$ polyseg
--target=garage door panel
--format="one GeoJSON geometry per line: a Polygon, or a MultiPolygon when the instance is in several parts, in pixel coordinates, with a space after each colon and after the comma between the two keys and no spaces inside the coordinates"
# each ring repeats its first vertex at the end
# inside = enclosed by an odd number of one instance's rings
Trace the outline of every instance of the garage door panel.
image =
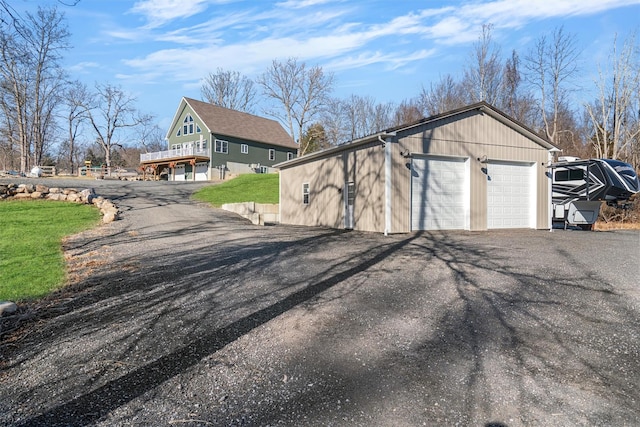
{"type": "Polygon", "coordinates": [[[413,159],[412,164],[413,171],[412,176],[412,230],[465,229],[465,182],[466,171],[464,159],[424,159],[413,159]]]}
{"type": "Polygon", "coordinates": [[[208,163],[204,162],[202,163],[197,163],[196,166],[196,181],[207,181],[208,179],[208,163]]]}
{"type": "Polygon", "coordinates": [[[487,169],[488,173],[487,196],[487,228],[527,228],[531,226],[533,183],[532,167],[527,164],[495,163],[489,163],[487,169]]]}

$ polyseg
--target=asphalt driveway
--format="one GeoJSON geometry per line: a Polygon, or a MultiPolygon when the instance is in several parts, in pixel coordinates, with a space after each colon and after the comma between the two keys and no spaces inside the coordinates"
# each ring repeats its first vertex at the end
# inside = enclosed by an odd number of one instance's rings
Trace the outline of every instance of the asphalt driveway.
{"type": "Polygon", "coordinates": [[[629,231],[601,232],[517,230],[513,231],[424,233],[391,236],[326,229],[282,226],[259,227],[228,213],[190,201],[188,195],[201,184],[103,181],[82,181],[99,193],[113,199],[124,212],[121,220],[69,239],[65,245],[70,264],[72,286],[46,300],[20,310],[29,320],[21,332],[0,344],[0,424],[29,426],[76,425],[120,426],[295,425],[429,426],[434,425],[503,426],[640,425],[640,233],[629,231]]]}

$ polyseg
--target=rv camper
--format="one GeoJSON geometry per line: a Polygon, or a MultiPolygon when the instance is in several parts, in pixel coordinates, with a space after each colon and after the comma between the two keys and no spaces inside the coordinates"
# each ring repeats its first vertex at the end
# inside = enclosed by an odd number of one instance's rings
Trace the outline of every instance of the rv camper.
{"type": "Polygon", "coordinates": [[[601,205],[604,201],[611,206],[626,208],[629,204],[629,198],[640,191],[640,185],[637,174],[632,166],[626,163],[609,159],[593,159],[583,160],[573,157],[560,157],[558,162],[551,165],[552,181],[552,219],[554,223],[562,222],[565,226],[569,224],[576,225],[584,229],[591,229],[598,217],[601,205]]]}

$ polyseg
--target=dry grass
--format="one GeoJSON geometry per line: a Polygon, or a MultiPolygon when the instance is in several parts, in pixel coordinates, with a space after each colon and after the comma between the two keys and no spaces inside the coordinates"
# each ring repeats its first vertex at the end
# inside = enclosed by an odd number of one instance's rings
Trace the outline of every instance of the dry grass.
{"type": "Polygon", "coordinates": [[[597,221],[594,225],[594,229],[602,231],[619,230],[640,230],[640,223],[636,222],[611,222],[597,221]]]}

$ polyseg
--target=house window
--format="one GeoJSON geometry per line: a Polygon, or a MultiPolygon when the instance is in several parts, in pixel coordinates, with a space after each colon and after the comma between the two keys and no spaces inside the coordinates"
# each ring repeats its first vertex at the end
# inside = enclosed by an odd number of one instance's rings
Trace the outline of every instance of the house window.
{"type": "Polygon", "coordinates": [[[309,203],[309,185],[308,183],[304,183],[302,184],[303,204],[308,205],[309,203]]]}
{"type": "MultiPolygon", "coordinates": [[[[196,123],[195,125],[193,117],[189,114],[187,114],[184,119],[183,122],[182,133],[183,135],[194,134],[194,128],[199,133],[201,132],[200,128],[196,123]]],[[[176,136],[179,136],[180,130],[178,130],[178,135],[176,136]]]]}
{"type": "Polygon", "coordinates": [[[246,144],[241,144],[241,153],[244,154],[248,154],[248,145],[246,144]]]}
{"type": "Polygon", "coordinates": [[[294,158],[294,154],[292,152],[288,152],[287,155],[287,160],[292,160],[294,158]]]}
{"type": "Polygon", "coordinates": [[[269,160],[271,161],[275,160],[275,150],[273,149],[269,149],[269,160]]]}
{"type": "Polygon", "coordinates": [[[215,152],[218,153],[228,153],[228,141],[220,140],[216,139],[215,142],[215,152]]]}
{"type": "Polygon", "coordinates": [[[176,136],[180,137],[178,136],[181,136],[181,133],[182,129],[180,128],[178,128],[176,135],[176,136]]]}
{"type": "Polygon", "coordinates": [[[261,174],[265,174],[269,173],[269,168],[265,166],[261,166],[260,168],[260,172],[261,174]]]}

